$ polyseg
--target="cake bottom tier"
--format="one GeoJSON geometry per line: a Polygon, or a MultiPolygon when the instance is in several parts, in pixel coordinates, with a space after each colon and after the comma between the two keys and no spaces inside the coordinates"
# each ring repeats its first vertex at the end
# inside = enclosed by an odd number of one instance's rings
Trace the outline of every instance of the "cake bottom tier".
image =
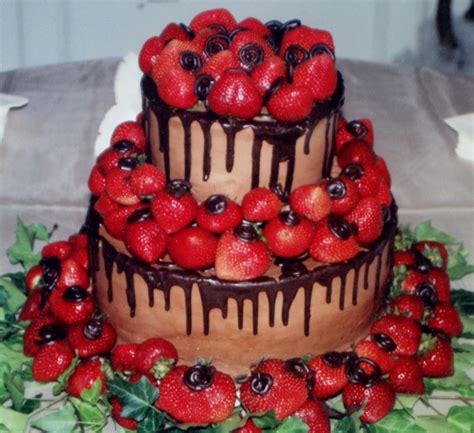
{"type": "Polygon", "coordinates": [[[397,226],[395,210],[380,238],[367,249],[349,261],[331,265],[322,265],[309,258],[297,263],[285,263],[283,268],[274,264],[267,277],[245,282],[230,282],[220,280],[210,274],[185,271],[165,263],[151,266],[129,256],[122,242],[110,237],[101,224],[89,224],[94,290],[100,309],[116,328],[120,342],[140,342],[153,337],[164,337],[176,346],[182,363],[192,364],[198,358],[211,359],[218,369],[231,374],[247,373],[249,366],[259,361],[264,356],[286,359],[307,354],[315,355],[334,350],[345,350],[368,334],[372,322],[385,301],[387,280],[391,269],[393,244],[397,226]]]}

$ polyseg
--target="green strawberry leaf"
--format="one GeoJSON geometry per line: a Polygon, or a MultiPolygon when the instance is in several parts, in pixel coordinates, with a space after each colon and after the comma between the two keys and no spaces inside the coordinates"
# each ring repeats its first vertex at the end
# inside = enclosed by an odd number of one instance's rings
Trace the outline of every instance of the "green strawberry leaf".
{"type": "MultiPolygon", "coordinates": [[[[77,412],[79,416],[79,424],[87,431],[97,432],[101,432],[104,427],[107,423],[108,414],[103,412],[98,404],[92,404],[88,402],[72,397],[70,397],[70,400],[77,412]]],[[[82,399],[82,393],[81,396],[82,399]]]]}
{"type": "Polygon", "coordinates": [[[392,410],[388,415],[381,420],[372,426],[374,433],[425,433],[425,429],[417,425],[415,418],[406,411],[404,410],[392,410]]]}
{"type": "Polygon", "coordinates": [[[63,391],[66,389],[68,382],[69,377],[71,376],[79,362],[79,358],[77,355],[73,360],[69,366],[59,377],[54,385],[52,389],[53,393],[53,395],[58,395],[63,391]]]}
{"type": "Polygon", "coordinates": [[[461,314],[468,315],[474,315],[474,292],[462,289],[451,289],[451,302],[458,310],[461,314]]]}
{"type": "Polygon", "coordinates": [[[0,276],[0,293],[2,293],[2,297],[6,301],[0,301],[0,305],[7,307],[7,312],[16,313],[19,308],[23,306],[26,301],[26,297],[20,288],[16,285],[14,281],[9,278],[4,276],[0,276]]]}
{"type": "Polygon", "coordinates": [[[7,431],[11,433],[21,433],[25,432],[28,424],[28,415],[15,411],[11,409],[0,406],[0,421],[3,426],[4,431],[7,431]]]}
{"type": "Polygon", "coordinates": [[[409,226],[405,225],[400,225],[397,234],[395,238],[394,245],[395,251],[404,251],[410,248],[415,240],[415,236],[413,232],[409,226]]]}
{"type": "Polygon", "coordinates": [[[5,362],[1,362],[3,363],[0,363],[0,404],[2,404],[10,398],[10,395],[8,390],[5,384],[5,377],[7,377],[10,373],[11,375],[11,368],[9,364],[5,362]]]}
{"type": "Polygon", "coordinates": [[[164,427],[165,423],[166,417],[164,413],[160,413],[156,411],[150,411],[148,416],[145,417],[138,425],[137,429],[137,433],[154,433],[160,431],[164,427]]]}
{"type": "Polygon", "coordinates": [[[470,433],[473,431],[474,421],[474,413],[472,407],[463,407],[455,406],[450,408],[448,413],[447,418],[448,423],[452,425],[457,432],[462,433],[470,433]]]}
{"type": "Polygon", "coordinates": [[[15,370],[20,370],[23,363],[30,359],[24,355],[22,351],[15,350],[5,343],[0,341],[0,363],[4,362],[8,364],[13,372],[15,370]]]}
{"type": "Polygon", "coordinates": [[[256,426],[264,430],[265,429],[272,429],[276,427],[280,422],[278,419],[277,421],[274,411],[270,411],[270,412],[259,414],[251,414],[250,417],[256,426]]]}
{"type": "Polygon", "coordinates": [[[354,418],[350,416],[345,416],[345,417],[337,421],[334,426],[331,430],[332,433],[360,433],[358,432],[360,431],[356,430],[356,426],[354,418]]]}
{"type": "Polygon", "coordinates": [[[460,241],[457,240],[448,234],[440,230],[433,227],[431,221],[429,220],[418,224],[415,228],[414,233],[416,242],[425,241],[436,241],[445,245],[459,245],[460,241]]]}
{"type": "Polygon", "coordinates": [[[281,422],[279,425],[272,429],[264,430],[269,433],[305,433],[309,432],[309,426],[304,422],[298,418],[294,416],[290,416],[281,422]]]}
{"type": "Polygon", "coordinates": [[[78,422],[74,408],[71,404],[67,403],[55,412],[49,413],[38,420],[33,422],[32,426],[38,428],[47,433],[73,433],[78,422]]]}
{"type": "Polygon", "coordinates": [[[89,403],[93,405],[96,405],[100,398],[100,394],[102,389],[102,382],[100,378],[99,378],[94,381],[94,382],[92,386],[88,389],[83,390],[80,395],[81,399],[82,400],[89,403]]]}

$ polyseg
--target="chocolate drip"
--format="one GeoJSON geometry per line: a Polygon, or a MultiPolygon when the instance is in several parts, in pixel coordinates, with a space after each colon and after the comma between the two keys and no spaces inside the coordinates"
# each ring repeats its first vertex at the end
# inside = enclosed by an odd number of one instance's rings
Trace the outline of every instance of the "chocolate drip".
{"type": "Polygon", "coordinates": [[[339,307],[340,310],[343,311],[345,307],[345,300],[346,286],[347,274],[342,274],[340,278],[341,280],[340,292],[339,307]]]}
{"type": "Polygon", "coordinates": [[[210,124],[203,119],[199,121],[199,122],[203,132],[204,140],[204,145],[203,168],[203,181],[207,181],[209,178],[211,170],[211,151],[212,147],[211,134],[210,130],[212,125],[210,124]]]}
{"type": "Polygon", "coordinates": [[[376,261],[377,259],[376,271],[375,284],[374,297],[377,298],[380,289],[381,283],[380,278],[381,274],[382,258],[383,251],[381,251],[377,256],[376,261]]]}
{"type": "Polygon", "coordinates": [[[251,189],[255,188],[259,186],[260,178],[260,160],[261,156],[262,140],[256,137],[253,142],[252,155],[252,172],[251,189]]]}
{"type": "Polygon", "coordinates": [[[181,121],[183,126],[184,134],[184,155],[185,159],[184,176],[185,180],[188,181],[190,180],[191,168],[191,160],[192,156],[191,151],[191,127],[192,119],[188,116],[182,116],[181,121]]]}
{"type": "Polygon", "coordinates": [[[366,263],[364,273],[364,290],[368,290],[369,288],[369,273],[370,267],[369,263],[366,263]]]}
{"type": "Polygon", "coordinates": [[[355,306],[357,305],[358,295],[359,278],[360,270],[360,266],[356,266],[354,272],[354,279],[352,297],[352,305],[355,306]]]}

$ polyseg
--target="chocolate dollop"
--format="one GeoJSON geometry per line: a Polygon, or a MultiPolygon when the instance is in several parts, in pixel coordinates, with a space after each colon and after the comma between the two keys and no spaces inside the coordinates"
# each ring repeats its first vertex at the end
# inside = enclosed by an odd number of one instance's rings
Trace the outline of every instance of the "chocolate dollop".
{"type": "Polygon", "coordinates": [[[344,358],[341,353],[333,351],[325,353],[326,354],[322,355],[322,359],[325,364],[332,368],[338,368],[342,366],[344,361],[344,358]]]}
{"type": "Polygon", "coordinates": [[[422,299],[423,303],[428,307],[432,308],[438,303],[438,299],[436,289],[432,283],[427,281],[428,282],[423,282],[417,285],[415,290],[415,294],[422,299]]]}
{"type": "Polygon", "coordinates": [[[83,331],[84,336],[89,339],[94,340],[98,339],[102,336],[103,326],[101,321],[97,319],[93,318],[88,321],[84,326],[83,331]]]}
{"type": "Polygon", "coordinates": [[[258,235],[255,229],[251,224],[247,223],[241,223],[241,224],[235,227],[233,232],[237,238],[245,242],[253,242],[257,240],[258,239],[258,235]]]}
{"type": "Polygon", "coordinates": [[[261,396],[265,395],[269,392],[273,385],[273,378],[269,374],[263,373],[258,372],[252,376],[251,381],[251,388],[253,392],[261,396]]]}
{"type": "Polygon", "coordinates": [[[387,352],[393,352],[397,347],[396,343],[395,342],[389,335],[382,333],[378,333],[374,335],[374,339],[376,343],[379,347],[387,352]]]}
{"type": "Polygon", "coordinates": [[[132,157],[124,157],[126,158],[121,158],[118,162],[118,166],[121,170],[126,171],[131,171],[135,169],[139,164],[139,162],[136,158],[132,157]]]}
{"type": "Polygon", "coordinates": [[[68,288],[63,292],[62,299],[68,302],[81,302],[85,300],[87,298],[88,294],[87,290],[80,286],[73,286],[68,288]]]}
{"type": "Polygon", "coordinates": [[[365,387],[369,387],[373,385],[377,381],[378,381],[382,374],[380,367],[373,360],[366,358],[357,358],[347,365],[346,373],[348,377],[350,383],[364,385],[365,387]],[[369,374],[360,366],[364,364],[368,364],[373,370],[373,372],[369,374]]]}
{"type": "Polygon", "coordinates": [[[150,208],[146,207],[144,208],[138,209],[136,210],[128,217],[127,222],[132,224],[135,223],[143,222],[145,221],[153,218],[153,215],[150,208]]]}
{"type": "Polygon", "coordinates": [[[131,150],[135,147],[134,143],[128,140],[121,140],[114,143],[113,148],[114,149],[122,153],[126,153],[131,150]]]}
{"type": "Polygon", "coordinates": [[[224,195],[216,194],[218,195],[213,195],[207,198],[204,204],[205,209],[207,214],[217,215],[222,214],[227,208],[227,199],[224,195]]]}
{"type": "Polygon", "coordinates": [[[173,196],[174,198],[179,199],[183,197],[191,191],[191,185],[188,181],[180,179],[174,179],[176,180],[172,180],[167,184],[166,188],[166,192],[173,196]]]}
{"type": "Polygon", "coordinates": [[[197,364],[186,370],[183,379],[186,386],[195,391],[200,391],[204,390],[208,388],[213,385],[216,370],[214,366],[197,364]]]}
{"type": "Polygon", "coordinates": [[[332,234],[339,239],[344,240],[348,240],[353,233],[353,227],[342,217],[331,214],[328,218],[328,226],[332,234]]]}
{"type": "Polygon", "coordinates": [[[293,211],[291,210],[287,210],[289,211],[284,211],[279,214],[279,218],[282,223],[290,227],[298,226],[297,225],[301,223],[301,218],[293,211]]]}
{"type": "Polygon", "coordinates": [[[351,133],[356,138],[361,140],[365,138],[368,132],[367,128],[363,123],[356,120],[347,123],[345,127],[347,131],[351,133]]]}
{"type": "Polygon", "coordinates": [[[350,163],[352,164],[348,164],[342,171],[341,174],[346,176],[355,181],[359,179],[366,173],[361,165],[354,163],[350,163]]]}
{"type": "Polygon", "coordinates": [[[206,100],[212,87],[214,83],[214,80],[210,75],[204,74],[200,75],[199,75],[195,82],[194,89],[194,91],[197,96],[199,100],[206,100]]]}
{"type": "Polygon", "coordinates": [[[40,338],[38,345],[42,346],[54,342],[66,339],[67,334],[65,329],[63,326],[56,324],[49,324],[40,328],[38,334],[40,338]]]}
{"type": "Polygon", "coordinates": [[[326,190],[329,195],[332,199],[341,199],[345,197],[347,193],[347,187],[344,181],[340,179],[332,179],[327,182],[326,186],[326,190]]]}
{"type": "Polygon", "coordinates": [[[335,59],[335,54],[334,52],[328,45],[324,44],[316,44],[311,47],[311,48],[309,52],[309,57],[313,58],[319,55],[325,54],[329,54],[332,58],[334,61],[335,59]]]}

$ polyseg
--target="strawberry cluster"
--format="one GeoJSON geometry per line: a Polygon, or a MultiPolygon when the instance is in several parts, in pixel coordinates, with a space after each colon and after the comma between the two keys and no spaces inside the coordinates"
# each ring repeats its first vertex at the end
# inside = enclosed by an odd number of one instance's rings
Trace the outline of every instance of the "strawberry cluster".
{"type": "Polygon", "coordinates": [[[147,40],[140,51],[139,64],[142,71],[153,78],[160,98],[170,106],[180,109],[190,109],[200,101],[205,101],[206,106],[217,115],[248,119],[258,115],[264,106],[276,120],[293,122],[303,120],[311,113],[314,103],[328,99],[336,89],[337,73],[335,65],[334,44],[329,32],[301,25],[300,20],[292,20],[285,23],[274,21],[264,24],[253,16],[238,22],[227,9],[213,9],[201,13],[194,17],[189,25],[170,23],[160,34],[147,40]]]}

